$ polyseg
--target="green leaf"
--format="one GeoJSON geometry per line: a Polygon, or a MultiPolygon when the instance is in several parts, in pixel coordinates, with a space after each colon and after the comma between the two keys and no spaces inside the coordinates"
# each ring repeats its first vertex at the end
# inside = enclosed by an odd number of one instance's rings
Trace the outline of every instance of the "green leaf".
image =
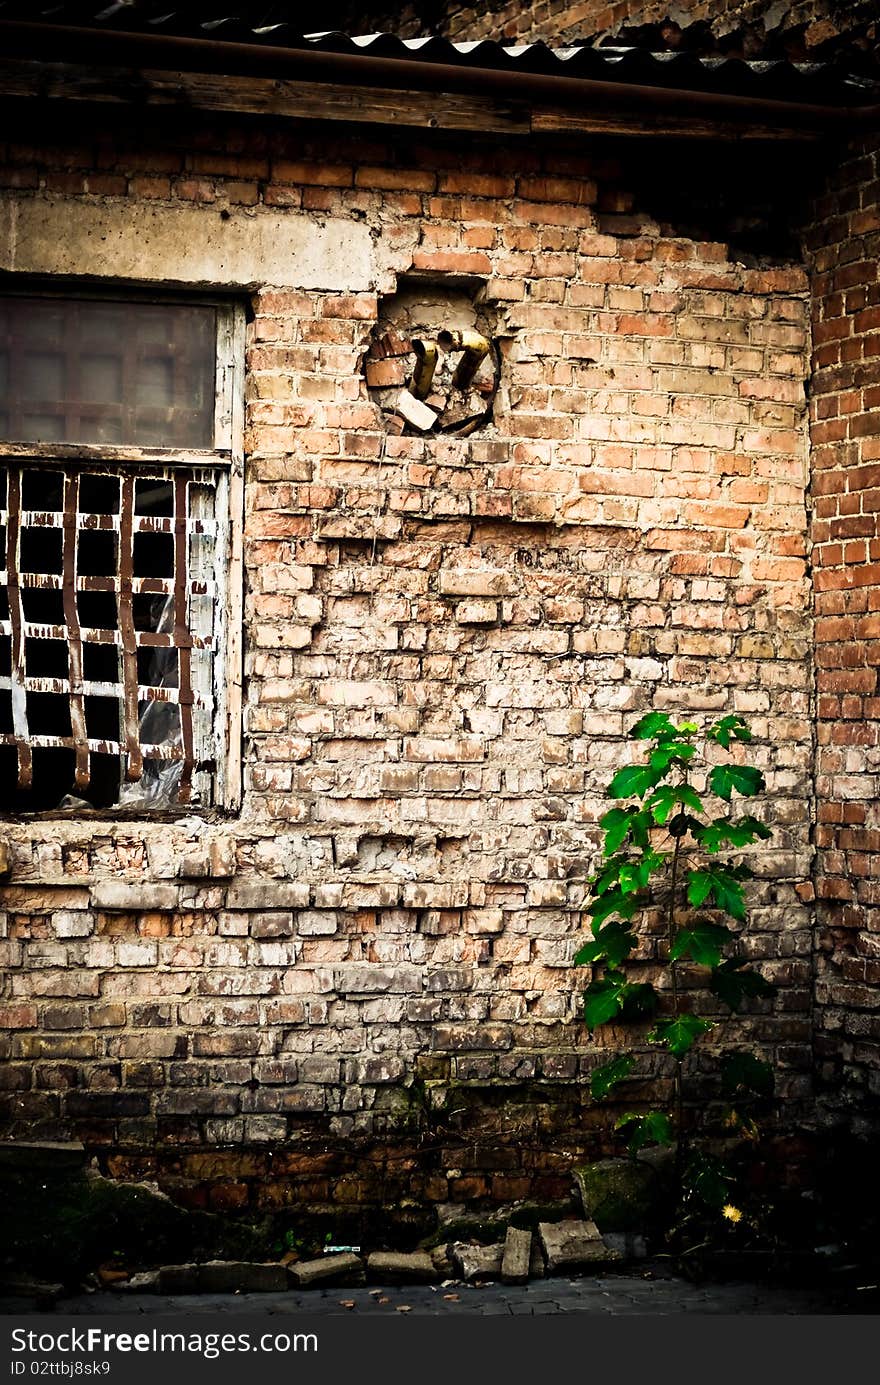
{"type": "Polygon", "coordinates": [[[608,787],[608,793],[610,797],[615,798],[642,797],[657,783],[660,776],[648,766],[631,765],[623,768],[616,773],[608,787]]]}
{"type": "Polygon", "coordinates": [[[701,826],[694,833],[695,838],[707,853],[716,854],[727,840],[724,820],[716,819],[711,822],[701,826]]]}
{"type": "Polygon", "coordinates": [[[763,774],[754,766],[726,765],[712,767],[708,779],[710,789],[721,798],[729,802],[734,791],[746,796],[753,796],[761,792],[766,786],[763,774]]]}
{"type": "Polygon", "coordinates": [[[613,856],[623,844],[630,832],[633,817],[637,810],[617,807],[608,811],[600,818],[599,823],[605,834],[603,853],[606,857],[613,856]]]}
{"type": "Polygon", "coordinates": [[[616,970],[608,970],[601,979],[592,981],[583,993],[585,1022],[590,1031],[614,1019],[634,1021],[649,1017],[655,1012],[658,998],[654,987],[649,983],[628,983],[624,974],[616,970]]]}
{"type": "Polygon", "coordinates": [[[747,969],[745,959],[729,959],[713,970],[709,982],[710,990],[733,1011],[737,1010],[744,999],[757,997],[766,998],[775,995],[777,988],[758,973],[747,969]]]}
{"type": "Polygon", "coordinates": [[[664,734],[675,734],[675,729],[666,713],[650,712],[641,718],[632,729],[629,734],[632,739],[651,739],[664,734]]]}
{"type": "Polygon", "coordinates": [[[644,888],[648,883],[652,871],[661,865],[666,858],[664,854],[649,851],[639,859],[633,859],[621,853],[607,861],[591,882],[593,895],[599,897],[616,890],[625,895],[634,893],[644,888]]]}
{"type": "Polygon", "coordinates": [[[631,894],[624,894],[620,889],[613,889],[602,895],[594,904],[590,905],[587,911],[590,916],[594,935],[598,926],[614,914],[618,914],[624,919],[630,919],[636,911],[638,906],[636,898],[631,894]]]}
{"type": "Polygon", "coordinates": [[[710,854],[715,854],[725,843],[736,848],[752,844],[757,839],[766,840],[772,835],[770,829],[750,814],[738,819],[717,818],[704,826],[700,826],[695,835],[702,846],[710,854]]]}
{"type": "Polygon", "coordinates": [[[634,846],[643,851],[648,851],[650,847],[650,833],[652,825],[651,816],[642,808],[634,813],[631,820],[631,833],[634,846]]]}
{"type": "Polygon", "coordinates": [[[649,762],[651,768],[664,774],[672,763],[685,764],[696,754],[696,748],[687,741],[668,740],[662,742],[650,753],[649,762]]]}
{"type": "Polygon", "coordinates": [[[744,878],[751,873],[746,867],[736,867],[733,871],[717,866],[712,866],[702,870],[688,870],[687,875],[687,896],[690,904],[697,909],[711,897],[713,906],[739,920],[744,919],[746,914],[743,890],[738,878],[744,878]]]}
{"type": "Polygon", "coordinates": [[[740,717],[736,715],[729,715],[720,719],[707,730],[707,737],[720,745],[725,749],[729,748],[732,737],[741,742],[751,742],[752,734],[746,722],[740,717]]]}
{"type": "Polygon", "coordinates": [[[746,916],[746,911],[743,891],[737,880],[726,872],[716,871],[712,891],[716,907],[723,912],[738,920],[744,920],[746,916]]]}
{"type": "Polygon", "coordinates": [[[656,1144],[667,1146],[674,1144],[675,1140],[669,1116],[665,1112],[651,1111],[644,1114],[630,1112],[621,1116],[615,1124],[615,1130],[628,1131],[628,1150],[633,1154],[647,1145],[656,1144]]]}
{"type": "Polygon", "coordinates": [[[648,1042],[664,1044],[675,1058],[680,1059],[686,1054],[701,1035],[715,1027],[714,1023],[695,1015],[686,1014],[673,1018],[661,1020],[647,1036],[648,1042]]]}
{"type": "Polygon", "coordinates": [[[715,1156],[700,1151],[692,1154],[682,1172],[682,1185],[685,1190],[698,1198],[708,1206],[717,1207],[723,1206],[728,1200],[731,1177],[721,1160],[715,1156]]]}
{"type": "Polygon", "coordinates": [[[724,946],[733,939],[733,934],[725,926],[698,919],[692,923],[681,928],[676,935],[670,953],[670,960],[675,961],[688,956],[700,966],[717,967],[721,960],[724,946]]]}
{"type": "Polygon", "coordinates": [[[651,869],[643,863],[638,864],[629,862],[621,866],[619,873],[620,888],[623,894],[634,893],[641,889],[647,881],[647,877],[651,869]]]}
{"type": "Polygon", "coordinates": [[[609,923],[597,931],[594,940],[584,945],[574,957],[574,965],[590,964],[602,960],[607,961],[610,966],[615,968],[630,955],[637,942],[636,936],[624,926],[617,923],[609,923]]]}
{"type": "Polygon", "coordinates": [[[590,1076],[590,1090],[592,1097],[596,1100],[602,1100],[607,1096],[614,1086],[626,1078],[635,1066],[635,1057],[631,1055],[621,1055],[608,1063],[594,1069],[590,1076]]]}
{"type": "Polygon", "coordinates": [[[627,985],[625,976],[618,972],[608,972],[603,978],[592,981],[583,993],[584,1005],[584,1018],[589,1032],[617,1017],[621,1008],[623,994],[627,985]]]}
{"type": "Polygon", "coordinates": [[[652,824],[650,816],[645,810],[634,807],[627,808],[613,808],[603,815],[599,824],[605,831],[605,840],[603,853],[606,858],[613,856],[631,834],[635,846],[642,849],[648,849],[650,840],[649,835],[652,824]]]}
{"type": "Polygon", "coordinates": [[[765,840],[769,839],[772,835],[771,829],[752,815],[746,815],[736,821],[735,827],[740,830],[746,830],[752,834],[754,838],[765,840]]]}
{"type": "Polygon", "coordinates": [[[725,1055],[721,1065],[722,1093],[728,1097],[733,1097],[741,1093],[750,1093],[762,1097],[771,1097],[774,1090],[774,1073],[770,1064],[748,1053],[733,1053],[725,1055]]]}
{"type": "Polygon", "coordinates": [[[687,899],[690,904],[695,907],[700,907],[711,893],[713,886],[713,877],[709,871],[701,870],[690,870],[688,874],[687,899]]]}
{"type": "Polygon", "coordinates": [[[679,803],[696,812],[703,812],[703,804],[694,790],[687,785],[668,785],[660,787],[650,797],[644,806],[651,811],[655,821],[661,825],[665,824],[674,807],[679,803]]]}
{"type": "Polygon", "coordinates": [[[629,859],[625,856],[616,856],[607,862],[591,881],[593,895],[600,896],[619,886],[621,865],[626,864],[629,859]]]}

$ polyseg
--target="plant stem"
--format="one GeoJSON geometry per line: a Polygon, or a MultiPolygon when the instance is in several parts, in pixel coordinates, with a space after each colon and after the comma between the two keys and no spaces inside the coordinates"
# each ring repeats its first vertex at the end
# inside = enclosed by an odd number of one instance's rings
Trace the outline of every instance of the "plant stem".
{"type": "MultiPolygon", "coordinates": [[[[673,943],[675,926],[675,911],[681,838],[676,836],[672,860],[670,890],[667,914],[667,930],[670,949],[673,943]]],[[[677,963],[673,960],[670,964],[672,984],[673,1003],[675,1018],[679,1017],[679,996],[677,980],[677,963]]]]}
{"type": "MultiPolygon", "coordinates": [[[[680,1058],[676,1062],[674,1085],[674,1095],[676,1110],[676,1143],[675,1150],[676,1182],[679,1183],[683,1159],[684,1138],[683,1115],[682,1062],[680,1058]]],[[[670,950],[673,944],[675,928],[675,912],[678,883],[679,861],[682,838],[676,836],[671,869],[671,877],[667,919],[667,930],[670,950]]],[[[680,1000],[677,976],[677,963],[671,960],[670,964],[674,1017],[678,1020],[680,1013],[680,1000]]]]}

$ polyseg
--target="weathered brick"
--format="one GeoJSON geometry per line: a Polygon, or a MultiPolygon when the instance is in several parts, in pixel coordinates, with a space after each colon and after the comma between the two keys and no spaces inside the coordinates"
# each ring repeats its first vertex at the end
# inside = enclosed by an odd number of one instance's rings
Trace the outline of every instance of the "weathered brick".
{"type": "Polygon", "coordinates": [[[334,985],[341,994],[361,993],[368,994],[377,992],[405,994],[421,991],[421,974],[418,968],[410,966],[398,966],[393,969],[375,964],[360,964],[350,963],[334,969],[334,985]]]}
{"type": "Polygon", "coordinates": [[[175,910],[179,903],[179,891],[175,885],[147,884],[131,884],[117,880],[102,880],[95,883],[90,891],[93,907],[104,912],[138,913],[175,910]]]}

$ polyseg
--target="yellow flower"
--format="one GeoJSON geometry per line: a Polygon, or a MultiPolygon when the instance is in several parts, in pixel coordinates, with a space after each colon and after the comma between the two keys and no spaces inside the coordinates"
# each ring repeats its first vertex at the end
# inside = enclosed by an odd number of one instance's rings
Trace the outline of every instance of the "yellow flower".
{"type": "Polygon", "coordinates": [[[741,1222],[743,1214],[740,1209],[733,1205],[727,1204],[722,1209],[722,1216],[729,1221],[735,1224],[741,1222]]]}

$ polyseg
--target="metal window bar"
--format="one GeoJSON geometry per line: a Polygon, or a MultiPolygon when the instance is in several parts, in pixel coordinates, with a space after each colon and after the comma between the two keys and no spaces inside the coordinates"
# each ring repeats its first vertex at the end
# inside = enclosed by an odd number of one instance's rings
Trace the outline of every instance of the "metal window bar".
{"type": "Polygon", "coordinates": [[[135,477],[129,474],[122,478],[122,501],[118,559],[120,582],[118,598],[118,610],[121,639],[120,656],[122,691],[122,736],[126,748],[125,777],[128,782],[140,781],[143,770],[143,760],[139,743],[137,684],[137,651],[132,607],[133,547],[133,520],[135,477]]]}
{"type": "Polygon", "coordinates": [[[7,481],[7,588],[9,604],[11,641],[10,654],[10,683],[13,732],[12,741],[16,748],[18,767],[18,785],[24,789],[30,788],[32,783],[32,753],[28,735],[26,691],[25,686],[25,646],[23,610],[19,580],[21,471],[10,468],[7,481]]]}
{"type": "Polygon", "coordinates": [[[175,584],[174,591],[174,643],[179,652],[179,683],[178,700],[184,760],[178,796],[183,803],[190,800],[194,756],[193,725],[193,698],[191,660],[192,643],[187,624],[187,605],[186,578],[188,563],[188,546],[186,525],[188,486],[187,476],[178,472],[174,482],[174,510],[175,514],[174,557],[175,584]]]}
{"type": "Polygon", "coordinates": [[[79,790],[88,787],[90,780],[90,770],[83,684],[83,661],[82,638],[77,605],[76,582],[76,555],[79,478],[78,473],[68,473],[64,479],[63,537],[63,607],[68,635],[69,697],[73,740],[75,752],[75,785],[79,790]]]}
{"type": "MultiPolygon", "coordinates": [[[[74,751],[76,788],[89,788],[91,754],[120,755],[124,781],[135,785],[143,775],[145,759],[157,764],[182,763],[176,800],[189,802],[195,772],[215,769],[210,731],[215,713],[211,669],[215,652],[212,613],[217,610],[214,571],[216,523],[211,514],[217,475],[200,468],[198,475],[157,468],[146,479],[168,491],[173,502],[171,516],[138,515],[138,487],[144,474],[102,474],[117,487],[118,514],[100,514],[80,509],[82,470],[68,466],[54,475],[63,477],[61,508],[41,511],[21,507],[28,466],[8,464],[0,469],[5,475],[5,506],[0,509],[0,531],[6,529],[6,560],[0,590],[8,598],[8,619],[0,620],[0,636],[8,638],[8,667],[0,667],[0,691],[11,693],[12,730],[0,732],[0,744],[16,747],[19,789],[28,789],[33,781],[33,748],[61,748],[74,751]],[[135,575],[135,538],[140,535],[168,535],[172,546],[171,572],[162,577],[135,575]],[[28,696],[43,693],[64,700],[69,710],[70,735],[29,728],[28,696]],[[103,531],[115,544],[115,576],[99,576],[79,572],[82,538],[103,531]],[[60,571],[22,571],[22,537],[28,536],[31,567],[38,535],[61,530],[60,571]],[[47,676],[28,670],[29,647],[47,639],[67,642],[67,676],[47,676]],[[114,628],[101,628],[83,623],[77,602],[79,594],[96,592],[115,595],[117,618],[114,628]],[[138,654],[140,650],[175,651],[177,663],[176,687],[139,676],[138,654]],[[115,698],[119,708],[119,737],[89,734],[86,698],[115,698]],[[178,709],[180,736],[160,741],[146,737],[143,709],[165,703],[178,709]],[[27,592],[61,592],[64,623],[30,621],[24,612],[27,592]],[[117,681],[84,676],[84,652],[91,646],[112,646],[119,652],[117,681]],[[173,620],[157,629],[139,629],[134,610],[135,597],[165,598],[164,608],[173,611],[173,620]],[[196,607],[201,609],[198,632],[191,627],[196,607]],[[199,716],[199,735],[193,730],[195,714],[199,716]]],[[[39,566],[53,566],[51,551],[40,548],[39,566]]],[[[31,491],[37,472],[31,467],[31,491]]]]}

